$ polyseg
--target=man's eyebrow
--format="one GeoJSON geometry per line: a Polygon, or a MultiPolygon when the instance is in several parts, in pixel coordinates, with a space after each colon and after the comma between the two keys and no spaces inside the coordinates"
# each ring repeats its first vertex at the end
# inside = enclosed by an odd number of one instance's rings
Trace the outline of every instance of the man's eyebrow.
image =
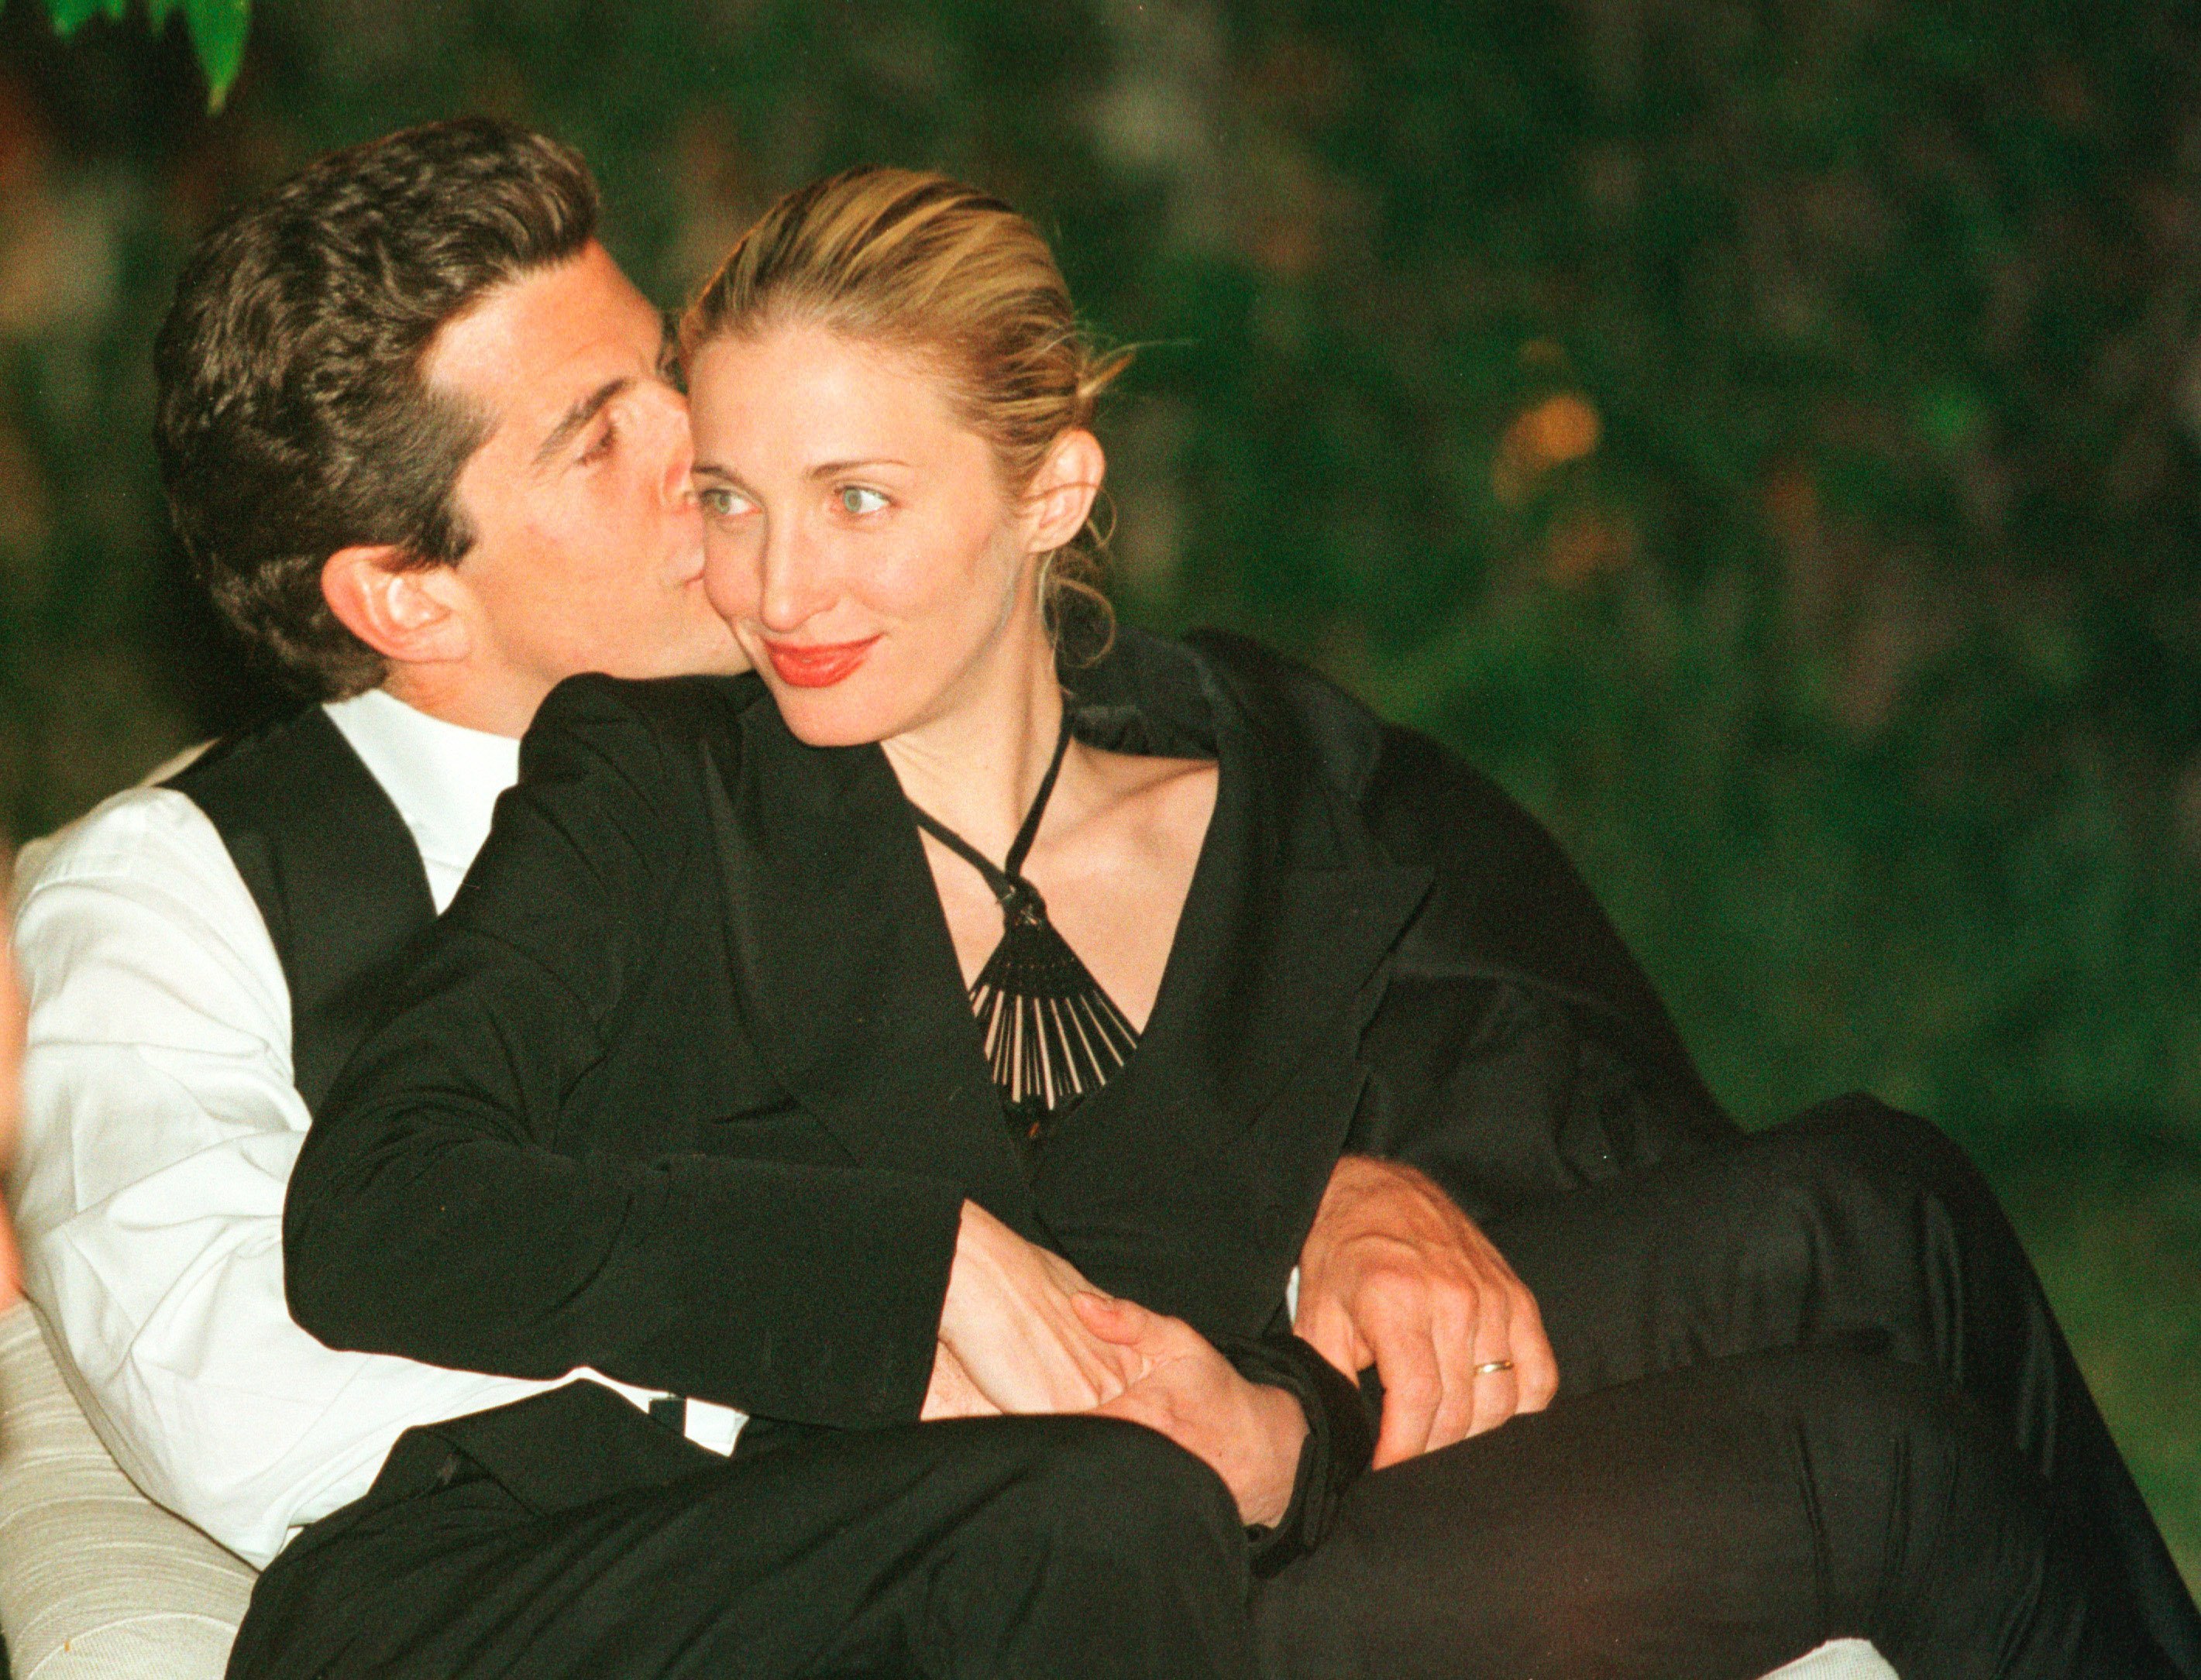
{"type": "Polygon", "coordinates": [[[631,386],[634,382],[631,376],[621,376],[609,380],[573,404],[559,420],[536,452],[535,465],[539,467],[548,464],[604,407],[631,386]]]}

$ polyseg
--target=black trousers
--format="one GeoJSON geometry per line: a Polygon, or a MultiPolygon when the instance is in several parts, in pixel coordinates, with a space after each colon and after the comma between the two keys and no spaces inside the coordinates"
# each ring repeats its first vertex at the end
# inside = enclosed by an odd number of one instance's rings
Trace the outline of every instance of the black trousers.
{"type": "Polygon", "coordinates": [[[552,1512],[531,1507],[429,1432],[407,1437],[368,1498],[310,1529],[262,1578],[231,1665],[232,1677],[942,1675],[1492,1676],[1752,1677],[1834,1636],[1870,1637],[1905,1676],[2165,1676],[2192,1610],[1993,1201],[1958,1154],[1922,1123],[1852,1101],[1709,1158],[1517,1211],[1492,1232],[1542,1302],[1562,1368],[1562,1398],[1547,1413],[1362,1480],[1323,1548],[1256,1590],[1222,1485],[1189,1455],[1131,1426],[1077,1419],[1008,1420],[799,1438],[659,1487],[552,1512]]]}
{"type": "Polygon", "coordinates": [[[1137,1426],[1071,1417],[1000,1420],[807,1437],[654,1488],[556,1512],[531,1509],[430,1433],[409,1434],[366,1500],[310,1530],[261,1577],[230,1667],[234,1680],[450,1680],[785,1676],[1147,1677],[1150,1680],[1521,1676],[1747,1680],[1834,1636],[1869,1636],[1912,1679],[2157,1680],[2169,1671],[2089,1604],[2078,1561],[2056,1542],[2040,1482],[1996,1429],[1922,1367],[1836,1351],[1728,1359],[1566,1401],[1543,1414],[1362,1480],[1324,1546],[1257,1589],[1227,1491],[1200,1462],[1137,1426]]]}
{"type": "Polygon", "coordinates": [[[408,1431],[365,1498],[312,1526],[278,1557],[258,1582],[228,1668],[235,1680],[490,1680],[495,1676],[584,1680],[768,1680],[782,1676],[1241,1677],[1253,1673],[1245,1536],[1226,1489],[1207,1467],[1154,1432],[1112,1420],[1042,1416],[842,1432],[807,1431],[773,1449],[723,1460],[695,1449],[699,1468],[673,1481],[554,1510],[531,1506],[433,1431],[408,1431]]]}
{"type": "Polygon", "coordinates": [[[2160,1680],[2171,1672],[2127,1617],[2099,1614],[2085,1589],[2082,1561],[2050,1524],[2043,1487],[1996,1427],[1925,1367],[1839,1351],[1794,1351],[1720,1360],[1557,1402],[1547,1412],[1362,1479],[1322,1546],[1263,1587],[1256,1609],[1266,1673],[1294,1680],[1752,1680],[1834,1637],[1867,1637],[1905,1679],[2035,1676],[2160,1680]]]}
{"type": "Polygon", "coordinates": [[[1993,1194],[1966,1156],[1933,1126],[1861,1095],[1833,1101],[1718,1155],[1570,1194],[1492,1221],[1489,1233],[1539,1301],[1561,1373],[1562,1394],[1582,1394],[1709,1359],[1789,1346],[1865,1349],[1938,1371],[2013,1442],[2045,1486],[2063,1544],[2085,1561],[2088,1592],[2103,1613],[2134,1619],[2186,1680],[2201,1680],[2201,1618],[2079,1371],[2034,1272],[1993,1194]]]}

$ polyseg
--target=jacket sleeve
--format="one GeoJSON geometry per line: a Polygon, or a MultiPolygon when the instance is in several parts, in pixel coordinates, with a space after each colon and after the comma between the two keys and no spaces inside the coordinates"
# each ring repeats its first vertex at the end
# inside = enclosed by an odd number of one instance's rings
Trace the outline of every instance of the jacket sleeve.
{"type": "Polygon", "coordinates": [[[1717,1115],[1682,1108],[1612,1042],[1588,1009],[1519,981],[1482,975],[1407,971],[1391,973],[1361,1044],[1367,1078],[1346,1145],[1347,1151],[1403,1161],[1429,1174],[1476,1220],[1550,1193],[1609,1180],[1718,1146],[1717,1115]]]}
{"type": "Polygon", "coordinates": [[[1388,725],[1358,789],[1364,819],[1389,856],[1432,868],[1433,890],[1389,958],[1362,1044],[1370,1077],[1348,1149],[1409,1160],[1443,1182],[1470,1214],[1721,1147],[1740,1135],[1705,1086],[1655,990],[1588,887],[1546,829],[1487,778],[1424,735],[1388,725]]]}
{"type": "Polygon", "coordinates": [[[1547,830],[1494,782],[1425,735],[1384,722],[1327,679],[1241,636],[1201,630],[1190,641],[1274,748],[1279,762],[1312,758],[1341,808],[1334,828],[1347,852],[1429,870],[1434,885],[1364,1000],[1365,1093],[1346,1148],[1413,1162],[1439,1179],[1470,1213],[1723,1146],[1741,1135],[1705,1086],[1655,990],[1594,895],[1547,830]]]}
{"type": "Polygon", "coordinates": [[[618,1379],[788,1420],[847,1426],[914,1419],[928,1382],[962,1198],[953,1185],[907,1174],[681,1153],[638,1160],[587,1146],[585,1081],[613,1044],[660,944],[682,935],[671,916],[676,884],[706,845],[697,753],[609,679],[579,678],[553,693],[523,746],[520,784],[501,799],[491,836],[392,1012],[347,1066],[298,1158],[285,1214],[284,1244],[290,1303],[299,1322],[330,1345],[393,1353],[437,1364],[534,1378],[589,1366],[618,1379]]]}
{"type": "Polygon", "coordinates": [[[1346,1492],[1371,1463],[1376,1439],[1375,1423],[1361,1390],[1334,1368],[1311,1344],[1289,1333],[1276,1333],[1260,1338],[1223,1338],[1214,1344],[1247,1380],[1283,1389],[1299,1402],[1308,1425],[1287,1511],[1274,1526],[1249,1530],[1253,1573],[1265,1579],[1315,1548],[1327,1534],[1346,1492]]]}

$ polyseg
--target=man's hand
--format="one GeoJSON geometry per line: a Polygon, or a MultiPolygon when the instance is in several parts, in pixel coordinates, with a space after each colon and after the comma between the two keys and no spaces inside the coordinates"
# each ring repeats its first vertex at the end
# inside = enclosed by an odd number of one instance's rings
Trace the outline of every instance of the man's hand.
{"type": "Polygon", "coordinates": [[[1163,1434],[1209,1465],[1229,1487],[1243,1522],[1271,1526],[1282,1519],[1289,1505],[1307,1424],[1298,1402],[1283,1390],[1248,1381],[1189,1324],[1154,1314],[1132,1302],[1084,1293],[1076,1297],[1076,1311],[1098,1337],[1151,1361],[1150,1371],[1095,1413],[1137,1423],[1163,1434]]]}
{"type": "Polygon", "coordinates": [[[980,1415],[973,1399],[996,1411],[1017,1414],[1087,1411],[1118,1396],[1150,1369],[1151,1359],[1135,1343],[1114,1343],[1096,1335],[1072,1304],[1080,1298],[1104,1299],[1067,1261],[1027,1241],[973,1202],[966,1201],[939,1330],[940,1349],[922,1416],[980,1415]]]}
{"type": "Polygon", "coordinates": [[[1412,1168],[1365,1157],[1347,1156],[1335,1168],[1301,1254],[1295,1330],[1348,1377],[1374,1363],[1385,1387],[1384,1409],[1373,1466],[1379,1469],[1443,1447],[1547,1405],[1558,1388],[1557,1369],[1535,1300],[1492,1244],[1434,1181],[1412,1168]],[[1478,1367],[1502,1362],[1511,1367],[1476,1373],[1478,1367]]]}

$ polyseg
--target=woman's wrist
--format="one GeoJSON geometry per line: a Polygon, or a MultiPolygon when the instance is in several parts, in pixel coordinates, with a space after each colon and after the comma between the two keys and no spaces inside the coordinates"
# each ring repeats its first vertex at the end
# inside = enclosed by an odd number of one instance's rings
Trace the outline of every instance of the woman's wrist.
{"type": "Polygon", "coordinates": [[[1241,1508],[1241,1516],[1250,1527],[1272,1528],[1282,1520],[1291,1504],[1310,1425],[1300,1401],[1291,1391],[1269,1384],[1251,1383],[1248,1403],[1255,1416],[1254,1437],[1261,1443],[1259,1472],[1241,1508]]]}

